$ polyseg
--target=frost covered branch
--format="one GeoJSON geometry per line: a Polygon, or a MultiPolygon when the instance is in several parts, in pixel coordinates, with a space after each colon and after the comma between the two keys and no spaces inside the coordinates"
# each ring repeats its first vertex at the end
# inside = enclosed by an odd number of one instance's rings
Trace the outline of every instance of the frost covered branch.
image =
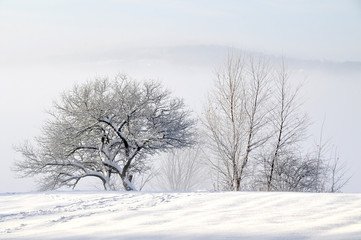
{"type": "Polygon", "coordinates": [[[190,112],[186,110],[183,101],[177,98],[171,98],[170,93],[158,83],[152,81],[141,83],[124,76],[119,76],[112,80],[105,78],[74,86],[71,91],[63,93],[59,101],[55,103],[50,119],[43,127],[41,136],[35,140],[35,146],[25,143],[15,149],[23,155],[23,160],[16,162],[15,170],[25,176],[43,175],[41,182],[44,189],[52,189],[67,186],[75,187],[81,178],[96,177],[102,181],[105,189],[112,189],[111,179],[119,178],[125,190],[137,190],[132,183],[133,174],[141,174],[147,170],[147,158],[154,154],[167,149],[187,147],[194,143],[194,132],[193,127],[195,123],[190,116],[190,112]]]}

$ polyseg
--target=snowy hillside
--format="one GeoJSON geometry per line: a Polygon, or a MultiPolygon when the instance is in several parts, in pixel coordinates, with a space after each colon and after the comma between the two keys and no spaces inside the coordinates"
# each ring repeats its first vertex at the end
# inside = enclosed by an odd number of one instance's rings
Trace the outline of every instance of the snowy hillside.
{"type": "Polygon", "coordinates": [[[318,239],[361,239],[361,194],[318,194],[296,193],[203,192],[181,193],[135,193],[113,192],[49,192],[42,193],[0,194],[0,239],[142,239],[318,239]]]}

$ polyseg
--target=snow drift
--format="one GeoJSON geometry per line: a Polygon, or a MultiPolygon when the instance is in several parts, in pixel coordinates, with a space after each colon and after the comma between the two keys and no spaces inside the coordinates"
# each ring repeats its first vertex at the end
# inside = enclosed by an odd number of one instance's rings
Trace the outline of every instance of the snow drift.
{"type": "Polygon", "coordinates": [[[361,239],[361,194],[272,193],[252,192],[190,192],[178,193],[104,192],[94,191],[81,192],[12,193],[0,194],[0,239],[135,239],[266,239],[361,239]]]}

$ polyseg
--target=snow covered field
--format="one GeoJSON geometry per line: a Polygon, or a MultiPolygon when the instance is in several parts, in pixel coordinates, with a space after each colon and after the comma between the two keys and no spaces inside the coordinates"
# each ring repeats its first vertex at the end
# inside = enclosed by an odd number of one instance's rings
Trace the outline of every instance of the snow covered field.
{"type": "Polygon", "coordinates": [[[361,239],[361,194],[320,194],[298,193],[228,192],[140,193],[85,191],[63,192],[0,194],[0,239],[135,239],[268,239],[361,239]]]}

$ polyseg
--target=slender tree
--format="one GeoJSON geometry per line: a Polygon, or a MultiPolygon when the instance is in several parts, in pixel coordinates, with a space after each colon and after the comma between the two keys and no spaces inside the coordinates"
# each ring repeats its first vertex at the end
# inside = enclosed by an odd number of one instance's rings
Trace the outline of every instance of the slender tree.
{"type": "MultiPolygon", "coordinates": [[[[280,69],[275,75],[275,86],[274,97],[272,107],[270,111],[269,119],[273,126],[274,131],[270,155],[267,166],[269,166],[269,172],[267,175],[267,190],[269,191],[273,189],[280,190],[271,187],[274,179],[275,168],[284,164],[288,161],[291,161],[285,166],[289,165],[288,169],[291,169],[289,163],[295,164],[294,159],[300,159],[295,156],[297,144],[304,139],[306,129],[308,125],[307,115],[300,113],[299,109],[301,105],[298,98],[300,87],[298,87],[293,90],[290,83],[289,74],[286,69],[284,62],[283,61],[280,69]],[[281,159],[286,162],[282,163],[281,159]]],[[[283,174],[279,170],[283,169],[285,172],[288,168],[282,168],[277,170],[279,176],[283,174]]]]}
{"type": "Polygon", "coordinates": [[[265,106],[268,95],[268,81],[269,73],[268,64],[263,58],[244,57],[237,55],[229,54],[226,65],[217,72],[214,90],[210,96],[204,112],[202,121],[204,126],[208,141],[208,147],[214,154],[216,161],[213,160],[209,161],[220,177],[222,182],[222,188],[230,190],[239,191],[241,187],[241,182],[245,175],[245,169],[249,161],[250,153],[262,145],[268,138],[267,134],[262,134],[262,129],[265,125],[266,115],[265,106]]]}
{"type": "Polygon", "coordinates": [[[341,162],[338,151],[335,147],[331,147],[328,141],[323,141],[323,131],[325,120],[324,120],[321,127],[320,136],[318,141],[315,145],[311,157],[316,164],[316,170],[317,170],[312,188],[313,191],[318,192],[339,192],[342,188],[349,181],[351,177],[347,173],[346,164],[341,162]]]}
{"type": "Polygon", "coordinates": [[[283,60],[280,68],[272,68],[264,58],[246,57],[229,54],[226,64],[216,74],[215,86],[209,97],[202,118],[208,151],[204,151],[208,156],[209,162],[215,172],[215,189],[239,191],[240,189],[278,191],[332,191],[337,191],[349,180],[345,175],[344,167],[335,156],[330,163],[324,156],[326,150],[325,145],[322,141],[322,130],[319,144],[315,151],[302,151],[302,141],[306,139],[306,131],[309,124],[307,114],[303,113],[301,107],[300,94],[301,86],[295,87],[292,80],[283,60]]]}

